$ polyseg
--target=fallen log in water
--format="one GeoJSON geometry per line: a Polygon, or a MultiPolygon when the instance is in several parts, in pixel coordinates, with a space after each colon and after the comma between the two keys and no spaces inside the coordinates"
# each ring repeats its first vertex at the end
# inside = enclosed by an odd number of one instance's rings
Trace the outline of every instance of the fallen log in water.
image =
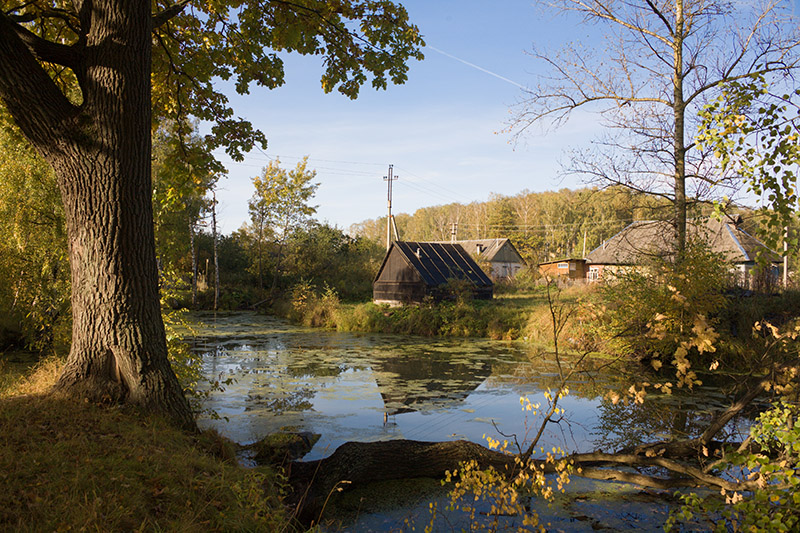
{"type": "Polygon", "coordinates": [[[442,478],[447,470],[453,471],[464,461],[476,460],[482,468],[491,466],[500,471],[512,472],[516,466],[513,456],[490,450],[478,444],[466,441],[426,442],[407,440],[392,440],[366,443],[348,442],[340,446],[331,456],[317,461],[295,462],[290,465],[289,477],[294,493],[290,501],[298,510],[298,516],[315,518],[329,494],[340,487],[361,485],[369,482],[426,477],[431,478],[442,478]]]}
{"type": "MultiPolygon", "coordinates": [[[[474,460],[482,468],[491,467],[510,476],[518,472],[520,467],[517,457],[488,449],[478,444],[466,441],[426,442],[407,440],[392,440],[366,443],[348,442],[339,447],[331,456],[320,460],[305,462],[292,462],[288,468],[288,477],[293,490],[287,502],[295,508],[299,519],[307,523],[318,518],[326,500],[332,492],[379,481],[419,478],[442,478],[447,470],[454,471],[463,462],[474,460]]],[[[754,488],[750,482],[738,483],[712,475],[693,465],[690,456],[682,460],[646,454],[592,452],[564,457],[573,464],[573,474],[593,479],[622,481],[653,488],[670,489],[685,487],[705,487],[724,488],[730,491],[750,490],[754,488]],[[638,467],[659,468],[671,475],[663,477],[631,471],[638,467]]],[[[555,464],[532,458],[531,464],[547,473],[555,471],[555,464]]],[[[676,446],[671,442],[673,450],[682,449],[694,452],[694,446],[676,446]]]]}

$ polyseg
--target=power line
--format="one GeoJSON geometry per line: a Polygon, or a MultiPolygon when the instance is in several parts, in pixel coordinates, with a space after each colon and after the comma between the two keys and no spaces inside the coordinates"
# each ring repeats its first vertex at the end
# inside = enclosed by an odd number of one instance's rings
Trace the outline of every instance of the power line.
{"type": "MultiPolygon", "coordinates": [[[[328,163],[335,163],[357,165],[378,166],[382,167],[386,164],[381,163],[358,161],[334,160],[326,159],[322,159],[310,156],[297,156],[277,154],[273,156],[265,152],[257,146],[254,148],[270,161],[273,161],[277,159],[295,159],[299,160],[308,157],[309,161],[318,161],[328,163]]],[[[253,159],[260,160],[249,155],[247,159],[253,159]]],[[[214,152],[224,152],[224,150],[218,149],[214,152]]]]}
{"type": "Polygon", "coordinates": [[[469,227],[474,228],[474,227],[498,229],[532,229],[540,228],[544,229],[570,227],[597,226],[619,223],[620,222],[634,222],[636,219],[615,219],[603,221],[588,221],[571,223],[549,224],[482,224],[478,223],[472,224],[459,222],[459,226],[469,227]]]}
{"type": "Polygon", "coordinates": [[[435,197],[451,204],[451,199],[436,191],[427,188],[416,183],[407,181],[397,183],[402,187],[407,187],[422,193],[429,196],[435,197]]]}
{"type": "Polygon", "coordinates": [[[464,199],[468,201],[472,201],[472,199],[458,192],[451,190],[440,185],[431,179],[425,178],[407,170],[408,169],[401,169],[398,167],[404,174],[412,176],[439,189],[445,193],[452,196],[459,196],[464,199]]]}
{"type": "MultiPolygon", "coordinates": [[[[436,197],[450,203],[454,203],[453,197],[458,197],[471,203],[474,199],[455,191],[442,186],[431,179],[423,177],[404,168],[396,167],[405,175],[417,178],[416,180],[406,180],[402,182],[402,186],[408,186],[419,191],[436,197]]],[[[315,166],[315,170],[342,175],[356,175],[371,176],[375,173],[367,171],[315,166]]],[[[318,162],[350,165],[373,166],[384,166],[384,163],[357,161],[321,159],[312,157],[308,157],[309,162],[318,162]]],[[[249,156],[247,160],[264,161],[273,161],[281,159],[302,159],[306,156],[277,155],[271,156],[258,147],[254,147],[267,159],[249,156]]],[[[231,164],[242,166],[257,167],[261,165],[232,161],[231,164]]]]}

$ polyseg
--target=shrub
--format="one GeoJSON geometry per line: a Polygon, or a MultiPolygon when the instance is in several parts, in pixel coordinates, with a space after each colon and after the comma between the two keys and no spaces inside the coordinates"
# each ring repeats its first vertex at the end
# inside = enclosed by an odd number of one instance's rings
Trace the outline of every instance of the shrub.
{"type": "MultiPolygon", "coordinates": [[[[650,360],[674,354],[683,343],[693,343],[702,329],[712,333],[716,321],[713,317],[725,304],[725,289],[731,285],[728,267],[722,257],[711,252],[706,246],[695,244],[688,246],[682,261],[678,263],[653,258],[640,268],[618,272],[614,279],[603,284],[598,291],[598,302],[594,308],[593,323],[596,327],[595,333],[608,344],[612,351],[641,359],[650,360]]],[[[704,352],[702,348],[695,346],[695,352],[704,352]]]]}
{"type": "Polygon", "coordinates": [[[308,326],[323,327],[336,327],[337,317],[339,313],[340,303],[337,292],[326,284],[320,293],[310,282],[303,280],[293,286],[290,292],[291,306],[288,317],[295,322],[308,326]]]}
{"type": "Polygon", "coordinates": [[[514,276],[495,281],[494,288],[495,294],[512,294],[520,292],[527,292],[533,290],[541,279],[541,276],[537,267],[526,267],[518,271],[514,276]]]}

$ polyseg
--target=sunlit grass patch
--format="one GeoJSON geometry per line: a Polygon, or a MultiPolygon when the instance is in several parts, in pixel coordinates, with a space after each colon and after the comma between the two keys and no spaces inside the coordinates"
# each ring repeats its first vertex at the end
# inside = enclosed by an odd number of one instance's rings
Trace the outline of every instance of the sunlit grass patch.
{"type": "Polygon", "coordinates": [[[173,428],[164,420],[127,409],[105,407],[56,399],[38,394],[0,398],[0,434],[4,435],[0,458],[0,529],[43,531],[66,530],[137,530],[270,531],[282,528],[286,521],[280,506],[276,477],[267,469],[243,469],[235,463],[230,447],[216,435],[193,436],[173,428]]]}
{"type": "Polygon", "coordinates": [[[35,394],[43,394],[52,388],[58,377],[64,362],[64,357],[54,355],[42,358],[31,365],[13,365],[4,360],[0,360],[0,398],[18,395],[35,394]]]}

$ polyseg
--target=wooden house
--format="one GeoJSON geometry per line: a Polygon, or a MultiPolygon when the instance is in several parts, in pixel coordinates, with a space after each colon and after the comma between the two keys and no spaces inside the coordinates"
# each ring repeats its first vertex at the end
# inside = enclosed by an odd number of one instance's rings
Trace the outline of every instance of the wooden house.
{"type": "Polygon", "coordinates": [[[495,239],[487,239],[465,240],[454,241],[455,244],[460,244],[463,248],[480,262],[484,262],[490,265],[490,273],[491,278],[496,280],[509,278],[513,276],[521,269],[526,266],[525,261],[508,238],[497,238],[495,239]]]}
{"type": "Polygon", "coordinates": [[[564,259],[549,261],[538,264],[540,274],[554,280],[566,280],[583,282],[586,278],[586,260],[582,258],[564,258],[564,259]]]}
{"type": "MultiPolygon", "coordinates": [[[[738,285],[747,288],[754,288],[754,284],[771,281],[779,276],[781,267],[781,259],[779,255],[766,247],[763,243],[740,228],[741,217],[718,220],[711,218],[687,223],[687,238],[705,241],[712,252],[719,254],[731,265],[731,272],[736,275],[738,285]],[[771,265],[768,271],[759,273],[755,271],[759,257],[771,265]]],[[[587,281],[597,281],[610,274],[632,268],[646,262],[649,258],[674,259],[675,235],[673,226],[669,222],[659,221],[639,221],[631,224],[590,252],[586,257],[587,281]]]]}
{"type": "Polygon", "coordinates": [[[450,243],[418,242],[407,242],[395,241],[391,246],[384,259],[373,284],[373,299],[375,303],[397,305],[408,303],[420,303],[428,296],[437,301],[450,297],[448,293],[448,281],[457,280],[467,282],[475,299],[491,299],[493,295],[493,283],[461,245],[450,243]]]}

